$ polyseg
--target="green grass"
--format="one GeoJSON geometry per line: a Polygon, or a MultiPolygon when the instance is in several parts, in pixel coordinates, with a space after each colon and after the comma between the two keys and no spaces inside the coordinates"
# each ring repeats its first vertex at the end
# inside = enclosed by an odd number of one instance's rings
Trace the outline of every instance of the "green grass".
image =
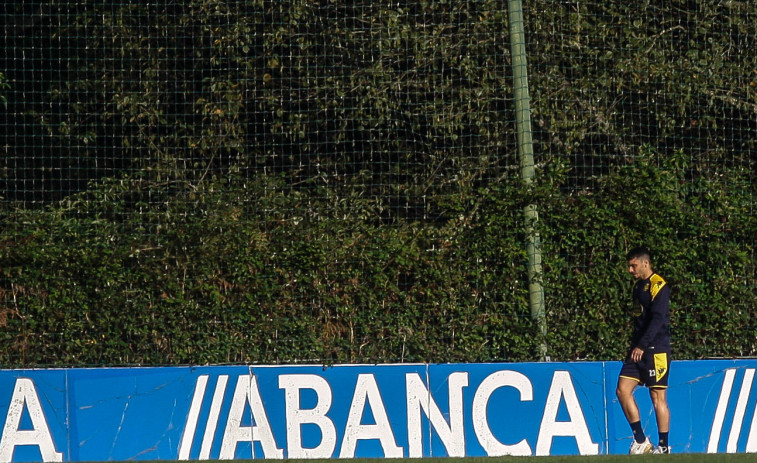
{"type": "MultiPolygon", "coordinates": [[[[322,459],[286,459],[285,463],[440,463],[658,463],[662,462],[679,463],[738,463],[757,462],[757,453],[747,454],[743,453],[733,454],[716,454],[690,453],[688,454],[654,455],[606,455],[584,456],[530,456],[508,457],[426,458],[419,459],[403,458],[399,459],[389,458],[322,459]]],[[[228,463],[228,460],[209,460],[205,463],[228,463]]],[[[143,463],[165,463],[164,459],[159,461],[148,461],[143,463]]],[[[234,460],[238,461],[254,461],[252,460],[234,460]]]]}
{"type": "MultiPolygon", "coordinates": [[[[354,459],[354,463],[558,463],[656,463],[662,462],[681,463],[736,463],[757,462],[757,454],[710,454],[692,453],[690,454],[653,455],[608,455],[586,456],[536,456],[514,457],[486,457],[452,458],[399,459],[354,459]]],[[[301,460],[302,463],[336,463],[337,460],[301,460]]],[[[338,460],[345,463],[349,460],[338,460]]],[[[298,460],[288,460],[293,462],[298,460]]]]}
{"type": "MultiPolygon", "coordinates": [[[[757,454],[747,454],[743,453],[733,454],[714,454],[690,453],[688,454],[654,455],[607,455],[585,456],[534,456],[500,457],[434,458],[411,459],[407,458],[398,459],[388,458],[322,459],[286,459],[285,463],[424,463],[658,463],[662,462],[679,463],[738,463],[757,462],[757,454]]],[[[209,460],[205,463],[228,463],[228,460],[209,460]]],[[[159,461],[148,461],[143,463],[165,463],[164,459],[159,461]]],[[[238,461],[254,461],[252,460],[234,460],[238,461]]]]}
{"type": "Polygon", "coordinates": [[[469,458],[465,463],[504,463],[554,463],[558,462],[575,463],[650,463],[662,461],[676,463],[721,463],[736,463],[757,462],[757,454],[709,454],[690,454],[652,455],[609,455],[587,456],[555,456],[533,457],[511,457],[489,458],[469,458]]]}

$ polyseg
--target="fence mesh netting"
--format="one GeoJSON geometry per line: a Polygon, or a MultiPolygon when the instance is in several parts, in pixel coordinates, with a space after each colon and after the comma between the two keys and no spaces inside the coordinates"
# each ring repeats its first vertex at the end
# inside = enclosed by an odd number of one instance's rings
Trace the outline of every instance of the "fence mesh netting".
{"type": "Polygon", "coordinates": [[[625,271],[624,251],[640,243],[652,247],[660,270],[674,286],[674,340],[686,357],[757,355],[755,275],[755,151],[757,140],[757,4],[748,0],[682,0],[655,2],[524,0],[525,28],[537,178],[532,186],[521,182],[513,94],[507,2],[502,0],[408,2],[320,0],[61,1],[25,0],[3,4],[0,60],[0,365],[152,364],[242,362],[475,361],[534,359],[543,341],[554,359],[614,358],[627,348],[616,339],[629,320],[624,316],[631,283],[625,271]],[[548,332],[546,341],[530,317],[523,208],[530,203],[539,210],[548,332]]]}

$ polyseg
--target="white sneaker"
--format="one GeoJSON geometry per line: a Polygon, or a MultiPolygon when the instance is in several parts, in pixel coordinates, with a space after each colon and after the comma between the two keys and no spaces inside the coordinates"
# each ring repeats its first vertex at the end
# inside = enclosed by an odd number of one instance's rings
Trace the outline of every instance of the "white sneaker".
{"type": "Polygon", "coordinates": [[[658,446],[650,453],[655,454],[669,454],[671,453],[670,448],[669,446],[658,446]]]}
{"type": "Polygon", "coordinates": [[[646,454],[652,452],[653,448],[654,448],[650,441],[648,437],[646,437],[644,442],[638,443],[634,440],[629,450],[629,454],[646,454]]]}

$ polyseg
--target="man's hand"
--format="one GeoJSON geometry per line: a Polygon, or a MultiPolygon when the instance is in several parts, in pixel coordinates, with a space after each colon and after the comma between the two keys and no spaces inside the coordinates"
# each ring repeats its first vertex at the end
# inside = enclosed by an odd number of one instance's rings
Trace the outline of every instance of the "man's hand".
{"type": "Polygon", "coordinates": [[[644,351],[638,347],[635,347],[631,352],[630,356],[631,360],[635,363],[638,363],[641,359],[644,351]]]}

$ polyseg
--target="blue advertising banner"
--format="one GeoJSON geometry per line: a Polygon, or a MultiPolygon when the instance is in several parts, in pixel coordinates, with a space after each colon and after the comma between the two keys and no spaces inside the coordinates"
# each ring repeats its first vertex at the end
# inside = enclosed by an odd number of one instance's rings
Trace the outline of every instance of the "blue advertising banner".
{"type": "MultiPolygon", "coordinates": [[[[332,367],[312,366],[234,366],[21,370],[0,370],[0,462],[323,458],[626,454],[631,441],[631,431],[614,394],[621,362],[578,363],[337,365],[332,367]]],[[[674,361],[670,371],[668,399],[672,417],[670,443],[675,453],[757,452],[757,388],[753,388],[757,360],[711,361],[674,361]]],[[[646,433],[656,442],[657,427],[651,401],[644,387],[635,391],[646,433]]]]}

